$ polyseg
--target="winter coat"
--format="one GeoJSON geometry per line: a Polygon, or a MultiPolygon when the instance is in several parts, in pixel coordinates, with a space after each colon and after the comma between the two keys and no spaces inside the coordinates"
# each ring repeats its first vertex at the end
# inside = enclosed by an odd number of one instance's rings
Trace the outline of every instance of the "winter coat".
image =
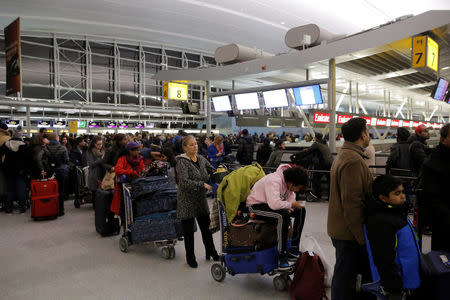
{"type": "Polygon", "coordinates": [[[128,177],[133,177],[135,178],[139,176],[141,172],[145,169],[145,166],[142,157],[141,158],[139,162],[139,166],[133,168],[133,167],[128,161],[127,156],[123,156],[118,159],[116,166],[115,164],[115,173],[118,178],[122,175],[126,175],[128,177]]]}
{"type": "Polygon", "coordinates": [[[313,161],[316,168],[317,169],[325,170],[329,170],[333,161],[332,155],[330,150],[326,142],[327,141],[322,140],[320,141],[314,142],[305,152],[304,156],[306,157],[310,155],[311,157],[312,155],[312,161],[313,161]]]}
{"type": "Polygon", "coordinates": [[[106,169],[109,170],[116,165],[119,158],[126,155],[127,153],[125,147],[120,146],[116,143],[115,143],[107,150],[103,159],[106,169]]]}
{"type": "Polygon", "coordinates": [[[224,206],[227,217],[230,222],[232,221],[236,214],[239,206],[241,202],[246,202],[246,201],[251,189],[257,181],[265,176],[264,170],[258,163],[242,167],[232,172],[224,177],[217,190],[217,195],[224,206]]]}
{"type": "Polygon", "coordinates": [[[237,159],[241,165],[248,165],[252,163],[253,162],[254,142],[252,136],[248,135],[245,136],[240,138],[239,145],[236,156],[237,159]]]}
{"type": "MultiPolygon", "coordinates": [[[[372,267],[372,274],[376,270],[376,274],[381,280],[382,287],[389,293],[400,293],[404,287],[405,280],[405,287],[411,288],[411,274],[415,278],[419,278],[419,260],[420,254],[416,246],[417,242],[414,232],[407,220],[409,205],[393,206],[383,202],[381,200],[372,198],[368,204],[366,226],[366,236],[370,246],[369,251],[369,258],[377,268],[372,267]]],[[[372,279],[376,282],[376,277],[372,279]]]]}
{"type": "Polygon", "coordinates": [[[266,164],[265,163],[265,167],[274,168],[278,168],[281,162],[283,154],[283,150],[281,149],[275,149],[270,155],[270,156],[266,164]]]}
{"type": "Polygon", "coordinates": [[[221,156],[217,156],[217,155],[219,152],[217,148],[213,142],[208,148],[208,158],[211,162],[214,167],[217,168],[218,164],[220,164],[223,160],[223,156],[225,155],[224,150],[223,143],[222,146],[222,154],[221,156]]]}
{"type": "Polygon", "coordinates": [[[93,191],[97,189],[98,185],[98,181],[102,181],[103,178],[105,174],[105,170],[103,166],[103,159],[94,155],[91,150],[88,150],[83,153],[82,160],[82,164],[83,166],[87,166],[89,167],[88,176],[88,180],[87,184],[89,189],[93,191]]]}
{"type": "Polygon", "coordinates": [[[289,165],[285,164],[279,166],[276,172],[267,175],[255,183],[250,192],[247,198],[246,205],[248,207],[257,204],[267,204],[273,210],[287,210],[292,208],[292,203],[296,202],[296,195],[288,189],[283,175],[283,171],[292,167],[289,165]]]}
{"type": "Polygon", "coordinates": [[[180,219],[191,219],[200,216],[209,215],[209,209],[206,198],[206,188],[204,187],[204,183],[209,183],[209,178],[215,171],[214,169],[207,159],[197,154],[197,159],[199,164],[199,168],[185,153],[176,157],[176,172],[178,184],[177,217],[180,219]]]}
{"type": "Polygon", "coordinates": [[[345,141],[343,146],[339,152],[331,167],[330,182],[330,195],[328,213],[327,231],[329,236],[335,239],[341,240],[356,241],[361,245],[365,245],[365,240],[363,228],[364,217],[365,201],[371,194],[371,187],[373,178],[368,168],[365,163],[364,149],[357,144],[345,141]]]}
{"type": "Polygon", "coordinates": [[[267,162],[269,159],[272,152],[272,148],[270,146],[266,146],[262,145],[258,148],[257,153],[257,162],[262,166],[264,166],[267,162]]]}
{"type": "Polygon", "coordinates": [[[432,250],[450,252],[450,194],[447,188],[450,182],[450,149],[440,143],[433,151],[428,159],[424,161],[421,177],[421,187],[422,185],[426,209],[431,213],[432,226],[432,237],[431,246],[432,250]]]}
{"type": "Polygon", "coordinates": [[[24,176],[31,175],[33,162],[33,157],[32,148],[24,143],[21,139],[15,139],[13,138],[5,143],[4,146],[7,150],[5,154],[4,167],[7,175],[20,175],[24,176]]]}
{"type": "MultiPolygon", "coordinates": [[[[42,149],[38,156],[38,162],[40,170],[45,170],[46,172],[51,171],[55,169],[64,168],[68,165],[69,161],[68,153],[67,152],[67,148],[61,145],[58,141],[54,140],[55,141],[50,141],[50,143],[42,149]],[[50,165],[52,160],[55,162],[55,166],[53,167],[50,165]]],[[[47,174],[50,175],[52,174],[47,174]]]]}
{"type": "Polygon", "coordinates": [[[83,154],[82,150],[77,148],[72,148],[74,149],[71,149],[69,157],[72,164],[76,166],[80,166],[82,164],[82,160],[83,154]]]}
{"type": "MultiPolygon", "coordinates": [[[[409,170],[411,169],[410,151],[409,150],[410,144],[406,141],[400,141],[392,146],[390,150],[390,154],[386,164],[388,170],[393,168],[409,170]]],[[[394,171],[391,174],[399,176],[408,176],[410,172],[394,171]]]]}
{"type": "Polygon", "coordinates": [[[415,134],[411,136],[410,136],[408,140],[409,145],[410,143],[410,148],[411,170],[417,175],[419,174],[422,167],[422,165],[427,156],[430,154],[431,150],[427,144],[426,145],[426,141],[415,134]]]}
{"type": "Polygon", "coordinates": [[[3,129],[0,129],[0,166],[2,163],[2,158],[6,153],[9,150],[4,147],[3,147],[5,143],[11,139],[11,136],[10,136],[8,131],[3,129]]]}

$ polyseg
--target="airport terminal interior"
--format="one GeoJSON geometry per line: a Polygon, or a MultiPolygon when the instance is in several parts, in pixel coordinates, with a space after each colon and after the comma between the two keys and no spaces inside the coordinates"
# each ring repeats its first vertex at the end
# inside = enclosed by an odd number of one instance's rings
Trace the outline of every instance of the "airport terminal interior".
{"type": "MultiPolygon", "coordinates": [[[[443,224],[429,216],[424,200],[428,162],[440,151],[450,151],[450,117],[450,4],[449,0],[417,1],[355,0],[341,1],[199,0],[146,1],[142,0],[19,1],[1,0],[0,9],[0,97],[0,299],[323,299],[340,300],[337,276],[332,284],[333,272],[340,274],[345,263],[337,242],[349,242],[365,250],[372,233],[364,235],[363,222],[369,222],[370,199],[384,203],[391,198],[363,195],[364,176],[368,174],[367,193],[378,179],[393,180],[405,188],[404,226],[410,228],[419,258],[426,257],[433,280],[421,279],[418,285],[408,288],[400,260],[402,253],[396,242],[392,260],[405,286],[390,293],[384,271],[379,276],[375,266],[381,261],[374,245],[368,246],[373,278],[358,275],[348,289],[370,300],[367,283],[377,282],[378,299],[449,299],[450,293],[443,292],[450,283],[450,244],[435,237],[449,233],[450,205],[448,194],[437,196],[443,224]],[[365,168],[344,173],[352,179],[341,180],[340,162],[352,146],[365,168]],[[407,144],[408,165],[393,162],[393,153],[400,143],[407,144]],[[419,163],[414,157],[418,138],[423,154],[419,163]],[[426,287],[434,296],[423,298],[417,293],[426,287]],[[351,141],[349,130],[356,130],[364,129],[351,141]],[[340,221],[346,234],[335,236],[340,221]],[[289,226],[280,220],[291,217],[296,219],[289,226]],[[349,205],[345,195],[361,200],[349,205]],[[330,221],[339,209],[340,220],[330,221]],[[440,232],[435,224],[449,225],[440,232]],[[311,264],[309,269],[299,263],[304,260],[311,264]],[[346,188],[359,191],[345,194],[346,188]]],[[[440,183],[449,176],[444,170],[440,183]]]]}

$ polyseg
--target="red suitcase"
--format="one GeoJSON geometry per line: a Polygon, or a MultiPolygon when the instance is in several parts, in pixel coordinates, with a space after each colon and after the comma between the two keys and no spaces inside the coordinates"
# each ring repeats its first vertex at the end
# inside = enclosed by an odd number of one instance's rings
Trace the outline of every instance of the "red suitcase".
{"type": "Polygon", "coordinates": [[[53,217],[57,217],[59,213],[59,199],[58,184],[57,180],[51,179],[53,180],[33,180],[31,183],[31,218],[53,217]]]}

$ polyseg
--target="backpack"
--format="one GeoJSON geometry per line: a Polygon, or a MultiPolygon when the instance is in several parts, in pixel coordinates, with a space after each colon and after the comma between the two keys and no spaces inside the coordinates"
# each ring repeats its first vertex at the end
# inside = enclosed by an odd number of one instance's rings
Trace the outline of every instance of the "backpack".
{"type": "Polygon", "coordinates": [[[44,148],[45,158],[47,162],[48,170],[46,170],[47,172],[51,174],[55,172],[55,170],[59,168],[60,167],[62,163],[56,152],[53,152],[46,148],[44,148]]]}
{"type": "Polygon", "coordinates": [[[296,263],[295,268],[294,277],[291,284],[288,289],[292,300],[317,300],[328,299],[326,295],[324,282],[325,270],[319,256],[311,251],[306,251],[301,254],[296,263]]]}

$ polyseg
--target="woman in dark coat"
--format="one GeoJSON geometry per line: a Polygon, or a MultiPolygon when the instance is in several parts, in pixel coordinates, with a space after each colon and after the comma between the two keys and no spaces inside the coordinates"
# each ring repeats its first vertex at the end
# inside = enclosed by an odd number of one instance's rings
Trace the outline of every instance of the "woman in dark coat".
{"type": "Polygon", "coordinates": [[[261,145],[259,147],[257,151],[257,161],[261,166],[265,166],[265,165],[269,159],[272,152],[272,148],[270,144],[270,140],[268,138],[264,138],[261,145]]]}
{"type": "Polygon", "coordinates": [[[100,136],[94,136],[89,145],[88,150],[83,154],[82,163],[83,166],[89,166],[88,173],[88,180],[87,184],[90,191],[91,190],[94,196],[98,186],[98,181],[101,181],[103,179],[105,172],[103,158],[105,154],[103,147],[103,142],[100,136]]]}
{"type": "Polygon", "coordinates": [[[114,136],[114,141],[111,147],[107,150],[103,160],[105,164],[105,168],[109,171],[114,172],[114,166],[116,165],[119,158],[127,154],[125,147],[127,145],[128,141],[126,135],[124,134],[119,133],[114,136]]]}
{"type": "Polygon", "coordinates": [[[183,138],[182,143],[184,153],[176,158],[176,172],[178,180],[178,189],[177,216],[181,221],[183,226],[186,255],[186,260],[190,267],[195,268],[198,266],[195,256],[194,249],[194,222],[196,218],[200,229],[206,253],[206,259],[212,259],[218,262],[219,258],[213,242],[212,234],[209,230],[210,222],[209,209],[206,197],[206,193],[211,190],[211,186],[208,184],[210,175],[215,171],[207,159],[197,154],[198,150],[197,142],[193,136],[187,136],[183,138]]]}

